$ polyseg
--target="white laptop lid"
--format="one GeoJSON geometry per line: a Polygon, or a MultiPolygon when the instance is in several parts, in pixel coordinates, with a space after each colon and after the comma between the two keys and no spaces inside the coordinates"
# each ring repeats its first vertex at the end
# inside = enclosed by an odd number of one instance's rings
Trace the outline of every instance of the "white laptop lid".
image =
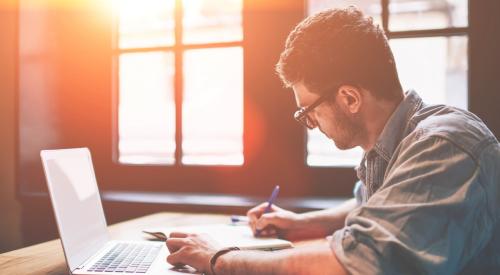
{"type": "Polygon", "coordinates": [[[41,150],[41,156],[50,195],[57,223],[67,262],[71,271],[73,271],[86,260],[98,251],[109,239],[103,210],[89,150],[85,147],[75,149],[51,150],[41,150]]]}

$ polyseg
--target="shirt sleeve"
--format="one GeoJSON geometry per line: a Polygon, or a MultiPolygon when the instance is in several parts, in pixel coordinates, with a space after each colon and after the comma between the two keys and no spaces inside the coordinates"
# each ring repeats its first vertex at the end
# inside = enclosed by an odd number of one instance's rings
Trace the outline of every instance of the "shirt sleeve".
{"type": "Polygon", "coordinates": [[[427,137],[410,143],[399,153],[397,159],[386,173],[385,179],[379,190],[363,205],[352,211],[346,219],[346,226],[332,234],[331,247],[338,259],[351,274],[457,274],[477,251],[486,245],[493,227],[492,219],[487,210],[486,191],[479,181],[479,170],[476,161],[466,153],[447,139],[439,137],[427,137]]]}

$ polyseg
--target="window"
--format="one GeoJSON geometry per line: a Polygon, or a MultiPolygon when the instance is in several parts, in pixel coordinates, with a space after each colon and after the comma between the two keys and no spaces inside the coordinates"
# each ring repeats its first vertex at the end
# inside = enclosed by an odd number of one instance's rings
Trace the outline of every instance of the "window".
{"type": "Polygon", "coordinates": [[[117,0],[112,4],[116,15],[115,50],[117,97],[117,161],[123,164],[171,165],[175,164],[196,165],[240,165],[244,163],[243,152],[243,61],[242,0],[117,0]]]}
{"type": "MultiPolygon", "coordinates": [[[[242,18],[244,35],[240,32],[241,22],[233,25],[239,38],[233,36],[209,35],[213,42],[187,41],[180,4],[174,0],[160,1],[142,0],[139,8],[115,6],[117,12],[127,14],[128,22],[122,17],[122,24],[112,24],[108,7],[91,1],[81,1],[73,8],[63,8],[54,13],[53,5],[38,5],[36,10],[30,9],[30,1],[20,3],[19,22],[19,93],[17,102],[19,190],[22,197],[46,193],[46,184],[39,158],[40,150],[50,148],[87,147],[91,150],[100,189],[106,191],[122,190],[127,192],[184,193],[267,196],[276,183],[283,187],[280,197],[351,196],[356,174],[351,167],[330,167],[334,161],[326,158],[342,156],[334,153],[325,156],[327,168],[307,165],[307,143],[305,130],[292,119],[296,106],[290,90],[285,90],[274,72],[274,67],[283,48],[285,38],[293,27],[305,16],[307,6],[303,0],[269,1],[244,1],[242,18]],[[208,66],[189,63],[210,50],[228,51],[228,62],[242,62],[234,57],[244,52],[245,107],[244,120],[244,143],[237,136],[234,143],[226,142],[228,150],[210,163],[227,162],[226,156],[242,155],[233,149],[244,144],[244,165],[192,165],[191,155],[200,156],[206,147],[193,147],[191,152],[183,144],[189,124],[183,124],[189,103],[208,111],[212,101],[205,105],[186,102],[193,92],[204,93],[187,80],[186,72],[205,79],[208,66]],[[135,108],[131,112],[119,113],[122,108],[135,108]],[[120,133],[123,148],[129,151],[119,151],[120,133]],[[127,93],[136,93],[136,97],[128,97],[127,93]],[[195,66],[195,71],[188,70],[187,66],[195,66]],[[137,71],[136,66],[147,68],[137,71]],[[54,37],[58,38],[56,44],[52,43],[54,37]],[[157,120],[146,120],[156,116],[157,120]]],[[[414,87],[423,97],[426,87],[435,88],[428,95],[436,101],[451,103],[453,95],[486,122],[493,132],[498,134],[499,117],[495,111],[500,81],[497,76],[498,60],[499,17],[495,15],[499,1],[461,1],[452,10],[451,20],[430,26],[416,21],[430,14],[440,14],[443,9],[436,11],[414,12],[413,29],[397,29],[394,16],[409,16],[389,7],[395,1],[360,0],[354,2],[383,22],[393,45],[404,88],[414,87]],[[440,57],[440,62],[432,62],[437,67],[420,69],[429,62],[422,58],[416,64],[413,55],[423,56],[426,51],[435,51],[426,59],[440,57]],[[409,70],[418,67],[413,73],[405,73],[405,66],[409,70]],[[435,69],[440,75],[425,71],[435,69]]],[[[237,117],[230,108],[242,108],[239,103],[223,107],[228,121],[237,117]]],[[[315,1],[329,7],[334,5],[344,6],[355,1],[315,1]]],[[[316,146],[317,151],[333,148],[330,140],[326,146],[316,146]]],[[[241,124],[223,129],[238,133],[241,124]]],[[[116,0],[123,4],[139,2],[128,0],[116,0]]],[[[212,85],[209,78],[203,88],[212,85]]],[[[344,157],[336,163],[348,163],[344,157]]],[[[235,74],[236,83],[242,77],[235,74]]],[[[215,115],[203,121],[211,122],[215,115]]],[[[206,153],[207,158],[214,154],[206,153]]]]}
{"type": "MultiPolygon", "coordinates": [[[[354,4],[358,6],[365,14],[373,17],[374,21],[382,25],[388,37],[395,59],[401,83],[404,90],[415,89],[427,104],[446,104],[465,109],[468,109],[468,93],[467,89],[468,79],[468,0],[365,0],[359,1],[337,0],[308,0],[308,14],[313,14],[326,8],[343,7],[354,4]]],[[[315,130],[307,132],[307,164],[313,166],[356,166],[361,157],[362,151],[358,148],[346,151],[340,151],[333,147],[332,143],[315,130]]]]}
{"type": "MultiPolygon", "coordinates": [[[[277,183],[283,188],[279,198],[318,196],[351,196],[356,176],[353,168],[329,168],[307,166],[307,143],[305,131],[292,118],[296,105],[290,90],[285,91],[274,71],[274,66],[283,48],[285,36],[305,16],[305,0],[267,1],[246,1],[243,10],[244,36],[241,32],[240,12],[215,17],[226,22],[238,22],[227,28],[232,35],[206,35],[213,41],[188,40],[183,17],[187,11],[178,8],[185,2],[173,0],[116,0],[115,12],[126,14],[114,24],[116,39],[111,39],[112,22],[106,1],[82,1],[56,10],[46,1],[24,1],[19,2],[19,31],[17,123],[19,195],[27,201],[46,192],[46,183],[39,157],[40,150],[50,148],[87,147],[91,150],[100,190],[111,191],[170,193],[195,193],[255,196],[266,197],[277,183]],[[205,120],[199,123],[212,122],[216,116],[187,118],[190,104],[207,111],[213,102],[187,102],[192,92],[206,93],[185,79],[208,78],[203,88],[213,85],[205,73],[211,66],[192,61],[210,51],[210,58],[220,51],[228,54],[227,62],[242,62],[235,57],[244,52],[245,62],[244,165],[192,165],[191,156],[213,158],[209,146],[189,147],[186,133],[197,128],[182,120],[205,120]]],[[[313,3],[323,3],[323,8],[355,3],[382,23],[390,38],[405,88],[413,87],[427,100],[466,106],[484,120],[494,133],[500,133],[499,118],[496,105],[499,101],[499,34],[500,17],[496,16],[499,1],[411,1],[399,2],[383,0],[331,1],[310,0],[309,9],[313,3]],[[401,26],[395,20],[403,16],[412,16],[412,25],[401,26]],[[420,21],[431,15],[438,17],[429,24],[420,21]],[[423,2],[441,6],[434,9],[423,2]],[[449,8],[443,10],[441,3],[447,3],[449,8]],[[396,9],[395,3],[406,4],[396,9]],[[408,7],[420,8],[413,12],[408,7]],[[429,68],[430,59],[435,67],[429,68]]],[[[221,162],[242,154],[234,148],[242,145],[239,124],[224,127],[224,131],[234,131],[236,138],[224,136],[228,148],[210,163],[221,162]]],[[[225,113],[223,125],[240,116],[241,104],[237,103],[221,106],[225,113]]],[[[198,19],[202,27],[215,11],[208,9],[198,16],[192,11],[190,20],[198,19]]],[[[333,146],[330,140],[324,147],[310,139],[308,143],[321,153],[333,146]]],[[[326,158],[340,156],[334,153],[324,155],[325,165],[331,166],[334,161],[326,158]]],[[[223,62],[231,73],[242,70],[223,62]]],[[[199,10],[200,1],[186,0],[199,10]]],[[[230,95],[239,98],[242,90],[238,88],[230,95]]],[[[239,83],[241,75],[234,73],[234,82],[239,83]]],[[[137,212],[151,211],[141,207],[139,202],[137,212]]],[[[348,163],[345,157],[336,163],[348,163]]]]}

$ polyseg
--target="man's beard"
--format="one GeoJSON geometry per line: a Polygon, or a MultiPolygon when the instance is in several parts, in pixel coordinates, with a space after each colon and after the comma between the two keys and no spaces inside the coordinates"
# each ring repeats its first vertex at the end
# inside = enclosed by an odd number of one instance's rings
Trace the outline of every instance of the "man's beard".
{"type": "Polygon", "coordinates": [[[359,136],[363,134],[363,128],[356,118],[344,112],[335,102],[334,110],[336,119],[337,128],[338,132],[336,136],[336,140],[332,139],[338,149],[343,150],[351,149],[359,145],[355,143],[359,136]]]}

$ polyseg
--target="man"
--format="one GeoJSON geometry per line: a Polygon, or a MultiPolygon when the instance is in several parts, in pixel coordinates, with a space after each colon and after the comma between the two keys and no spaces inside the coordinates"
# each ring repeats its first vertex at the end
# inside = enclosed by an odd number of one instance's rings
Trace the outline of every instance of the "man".
{"type": "Polygon", "coordinates": [[[275,252],[222,250],[205,237],[174,232],[166,244],[171,252],[166,261],[175,265],[187,264],[209,274],[470,274],[491,274],[500,272],[500,147],[496,138],[476,116],[466,111],[442,105],[432,106],[424,104],[415,91],[403,93],[392,54],[383,31],[353,6],[346,9],[327,10],[304,20],[290,33],[276,69],[286,86],[292,87],[299,109],[295,115],[296,119],[308,128],[318,128],[342,150],[361,145],[365,153],[357,172],[360,182],[356,183],[355,198],[334,209],[298,214],[276,207],[269,213],[264,214],[265,203],[248,211],[251,228],[265,236],[277,236],[292,240],[329,237],[323,243],[275,252]]]}

